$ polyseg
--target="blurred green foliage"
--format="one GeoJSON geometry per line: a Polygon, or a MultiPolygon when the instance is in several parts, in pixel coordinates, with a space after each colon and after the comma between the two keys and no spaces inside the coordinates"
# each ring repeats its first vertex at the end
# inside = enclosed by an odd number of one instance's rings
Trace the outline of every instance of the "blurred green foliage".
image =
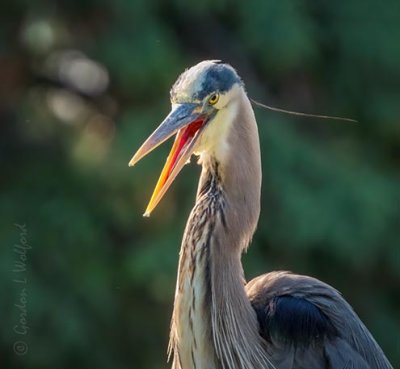
{"type": "Polygon", "coordinates": [[[272,269],[286,269],[315,276],[337,287],[360,315],[396,368],[400,365],[399,335],[400,329],[400,3],[396,0],[334,1],[254,0],[239,2],[228,0],[188,2],[181,0],[161,1],[93,0],[45,1],[5,0],[0,5],[0,153],[1,170],[0,221],[1,359],[3,368],[166,368],[166,350],[180,239],[194,197],[199,170],[195,164],[186,168],[150,220],[141,217],[169,148],[162,147],[132,170],[126,165],[134,152],[169,110],[168,91],[178,74],[185,68],[205,58],[222,59],[236,67],[246,83],[249,94],[258,100],[295,110],[347,116],[360,120],[359,124],[298,118],[257,110],[263,159],[263,205],[258,230],[244,262],[248,279],[272,269]],[[21,235],[14,223],[26,224],[29,244],[26,273],[15,272],[15,265],[21,255],[14,251],[21,235]],[[28,335],[18,335],[14,328],[21,320],[20,302],[22,285],[14,280],[26,276],[28,335]],[[17,340],[25,340],[29,349],[26,355],[18,356],[12,347],[17,340]]]}

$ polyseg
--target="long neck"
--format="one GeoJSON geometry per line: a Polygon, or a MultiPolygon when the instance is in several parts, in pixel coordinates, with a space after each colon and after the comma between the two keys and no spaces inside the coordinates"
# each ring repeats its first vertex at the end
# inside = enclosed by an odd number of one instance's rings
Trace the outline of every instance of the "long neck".
{"type": "Polygon", "coordinates": [[[181,250],[173,319],[171,329],[171,347],[174,351],[174,368],[218,369],[239,368],[265,368],[269,366],[258,332],[256,316],[245,293],[243,271],[241,263],[241,253],[248,245],[257,224],[259,213],[261,174],[259,144],[256,123],[249,101],[246,96],[236,108],[235,119],[224,144],[227,150],[220,155],[205,155],[201,158],[203,167],[195,206],[189,219],[185,232],[181,250]]]}
{"type": "MultiPolygon", "coordinates": [[[[229,131],[225,138],[221,138],[222,142],[217,143],[217,149],[201,155],[202,166],[202,170],[196,202],[201,201],[205,191],[203,189],[212,178],[218,183],[218,194],[226,204],[224,212],[228,229],[226,244],[228,253],[234,253],[240,257],[241,253],[248,245],[255,230],[258,221],[260,210],[261,178],[261,162],[259,140],[257,126],[251,104],[243,90],[243,98],[239,98],[226,114],[221,117],[221,121],[231,119],[229,131]]],[[[208,201],[213,200],[213,194],[208,201]]]]}

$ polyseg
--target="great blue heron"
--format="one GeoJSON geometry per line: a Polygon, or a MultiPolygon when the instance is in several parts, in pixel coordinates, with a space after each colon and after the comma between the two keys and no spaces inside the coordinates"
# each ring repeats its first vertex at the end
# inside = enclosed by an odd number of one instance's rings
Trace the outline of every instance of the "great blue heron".
{"type": "Polygon", "coordinates": [[[257,225],[260,209],[261,170],[259,140],[256,120],[242,81],[233,68],[218,61],[204,61],[183,72],[171,89],[172,111],[140,148],[130,162],[131,166],[168,138],[176,134],[174,143],[145,213],[147,217],[158,203],[191,155],[199,155],[202,170],[196,201],[185,230],[181,248],[173,314],[170,335],[169,353],[173,353],[173,369],[256,369],[265,368],[288,369],[387,369],[392,368],[381,349],[350,306],[334,288],[314,278],[283,272],[273,272],[258,277],[246,284],[241,262],[241,254],[248,246],[257,225]]]}

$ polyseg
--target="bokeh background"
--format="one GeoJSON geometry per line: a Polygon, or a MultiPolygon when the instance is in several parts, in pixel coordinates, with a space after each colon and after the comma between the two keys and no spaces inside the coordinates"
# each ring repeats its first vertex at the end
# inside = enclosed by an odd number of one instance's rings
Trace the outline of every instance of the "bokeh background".
{"type": "Polygon", "coordinates": [[[365,322],[395,367],[400,367],[400,160],[400,3],[396,0],[298,1],[251,0],[247,1],[119,0],[2,0],[0,6],[0,217],[0,322],[0,355],[2,368],[167,368],[166,351],[180,241],[187,216],[193,203],[199,172],[198,165],[187,166],[150,219],[141,217],[169,149],[166,144],[131,170],[127,165],[133,153],[169,111],[169,88],[182,70],[204,59],[223,59],[238,69],[252,98],[288,109],[358,118],[359,124],[288,116],[256,109],[263,156],[263,190],[261,219],[253,243],[243,260],[248,279],[272,269],[286,269],[318,277],[339,289],[365,322]],[[32,248],[26,251],[26,272],[14,270],[22,256],[14,249],[22,234],[14,224],[26,224],[28,242],[32,248]],[[14,343],[24,339],[29,351],[24,355],[16,355],[14,343]],[[26,318],[27,336],[18,335],[13,328],[26,318]],[[21,316],[21,288],[26,288],[26,316],[21,316]],[[26,286],[16,283],[17,277],[26,277],[26,286]]]}

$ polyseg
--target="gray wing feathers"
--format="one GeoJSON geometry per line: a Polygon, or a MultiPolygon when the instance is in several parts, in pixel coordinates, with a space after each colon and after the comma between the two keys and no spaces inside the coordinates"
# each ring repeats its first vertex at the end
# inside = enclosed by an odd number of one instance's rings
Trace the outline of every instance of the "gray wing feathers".
{"type": "Polygon", "coordinates": [[[282,368],[303,368],[307,369],[320,368],[326,367],[318,363],[318,358],[322,358],[330,364],[329,369],[393,369],[383,352],[370,333],[358,317],[352,308],[334,288],[314,278],[310,277],[292,274],[288,272],[272,272],[253,279],[246,286],[246,291],[251,302],[266,304],[277,296],[291,296],[304,299],[316,306],[332,323],[337,333],[335,337],[326,338],[319,347],[310,347],[306,350],[294,350],[292,346],[279,347],[272,341],[271,354],[276,357],[277,363],[282,361],[282,368]],[[293,363],[291,367],[289,363],[291,359],[293,363]],[[320,347],[324,352],[318,352],[320,347]]]}
{"type": "MultiPolygon", "coordinates": [[[[311,296],[310,301],[320,308],[331,321],[336,328],[340,335],[341,339],[338,339],[334,342],[327,342],[326,344],[331,354],[335,352],[332,348],[336,348],[336,357],[342,356],[346,353],[351,360],[348,362],[349,368],[384,369],[393,369],[379,346],[371,334],[359,318],[352,308],[334,288],[319,281],[314,279],[325,291],[323,295],[311,296]]],[[[332,368],[341,368],[341,366],[332,366],[332,368]]]]}
{"type": "Polygon", "coordinates": [[[319,369],[323,368],[336,369],[371,369],[371,367],[360,354],[353,349],[344,339],[337,339],[333,341],[328,341],[321,347],[310,347],[306,349],[297,349],[293,346],[287,347],[280,347],[274,343],[274,348],[271,352],[271,359],[272,361],[278,369],[319,369]]]}
{"type": "MultiPolygon", "coordinates": [[[[325,362],[323,355],[322,350],[307,349],[303,350],[296,349],[294,346],[290,346],[282,347],[278,348],[278,346],[274,344],[274,347],[271,351],[271,360],[274,364],[277,369],[321,369],[326,367],[325,362]]],[[[370,369],[366,367],[365,369],[370,369]]]]}
{"type": "Polygon", "coordinates": [[[358,369],[371,369],[371,367],[359,353],[357,352],[343,339],[339,338],[333,341],[329,341],[325,343],[324,348],[325,356],[328,362],[329,368],[358,369]]]}

